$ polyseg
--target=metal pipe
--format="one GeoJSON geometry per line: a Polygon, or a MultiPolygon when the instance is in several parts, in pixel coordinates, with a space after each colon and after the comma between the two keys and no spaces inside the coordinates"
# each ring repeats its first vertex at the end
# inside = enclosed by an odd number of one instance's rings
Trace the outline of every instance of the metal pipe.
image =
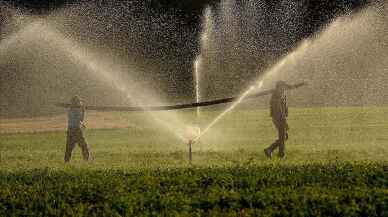
{"type": "MultiPolygon", "coordinates": [[[[83,107],[87,110],[102,111],[161,111],[176,110],[192,108],[200,107],[204,107],[228,103],[232,102],[238,99],[238,97],[231,97],[227,98],[209,101],[195,103],[183,104],[163,106],[135,107],[108,106],[87,106],[83,107]]],[[[274,89],[264,91],[254,94],[252,94],[246,97],[247,99],[252,98],[257,98],[262,96],[269,95],[273,93],[274,89]]],[[[289,90],[295,89],[306,85],[305,81],[294,85],[290,85],[286,88],[289,90]]],[[[57,106],[66,108],[70,107],[70,104],[64,103],[59,103],[55,105],[57,106]]]]}

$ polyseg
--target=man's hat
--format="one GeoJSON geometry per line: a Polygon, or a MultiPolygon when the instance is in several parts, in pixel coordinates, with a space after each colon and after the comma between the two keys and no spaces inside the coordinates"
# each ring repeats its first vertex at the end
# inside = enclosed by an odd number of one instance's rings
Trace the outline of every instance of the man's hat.
{"type": "Polygon", "coordinates": [[[82,106],[82,103],[80,97],[77,95],[76,95],[72,97],[71,102],[71,106],[78,106],[76,107],[81,106],[82,106]]]}
{"type": "Polygon", "coordinates": [[[281,80],[280,80],[276,82],[276,88],[284,87],[282,88],[284,88],[288,86],[289,85],[285,84],[287,83],[281,80]]]}

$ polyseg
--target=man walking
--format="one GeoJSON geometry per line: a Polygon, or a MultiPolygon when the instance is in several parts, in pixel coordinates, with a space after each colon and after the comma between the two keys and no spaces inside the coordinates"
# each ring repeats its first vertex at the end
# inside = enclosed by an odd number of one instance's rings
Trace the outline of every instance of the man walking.
{"type": "Polygon", "coordinates": [[[85,128],[83,123],[84,119],[84,108],[82,104],[81,100],[78,96],[74,96],[71,100],[70,106],[68,112],[68,126],[67,135],[66,150],[64,159],[66,163],[70,161],[72,152],[77,142],[82,151],[83,160],[88,161],[89,159],[89,151],[88,146],[83,135],[82,128],[85,128]]]}
{"type": "Polygon", "coordinates": [[[285,142],[288,138],[288,129],[289,129],[287,121],[288,113],[288,107],[285,92],[286,88],[293,88],[288,85],[283,81],[279,81],[276,83],[276,87],[271,97],[270,104],[270,115],[272,118],[273,123],[276,128],[278,132],[278,139],[270,146],[263,151],[268,158],[272,158],[272,152],[277,148],[279,148],[279,154],[280,158],[284,158],[285,154],[285,142]]]}

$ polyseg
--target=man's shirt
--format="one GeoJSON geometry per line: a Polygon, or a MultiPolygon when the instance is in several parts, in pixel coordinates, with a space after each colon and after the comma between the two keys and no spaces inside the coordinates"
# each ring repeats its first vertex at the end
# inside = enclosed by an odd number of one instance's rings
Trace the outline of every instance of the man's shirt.
{"type": "Polygon", "coordinates": [[[284,92],[280,93],[277,91],[276,91],[272,94],[270,104],[270,113],[271,117],[277,120],[285,120],[288,115],[288,108],[286,96],[284,92]]]}
{"type": "Polygon", "coordinates": [[[68,128],[72,128],[70,129],[76,128],[80,128],[82,123],[84,119],[84,109],[81,107],[73,107],[69,109],[68,114],[68,128]]]}

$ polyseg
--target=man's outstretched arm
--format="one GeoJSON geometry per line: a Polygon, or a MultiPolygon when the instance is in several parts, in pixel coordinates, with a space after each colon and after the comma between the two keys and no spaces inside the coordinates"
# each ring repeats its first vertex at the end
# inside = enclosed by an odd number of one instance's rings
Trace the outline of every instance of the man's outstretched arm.
{"type": "Polygon", "coordinates": [[[293,85],[288,85],[287,89],[295,89],[303,86],[308,85],[308,83],[304,81],[293,85]]]}

